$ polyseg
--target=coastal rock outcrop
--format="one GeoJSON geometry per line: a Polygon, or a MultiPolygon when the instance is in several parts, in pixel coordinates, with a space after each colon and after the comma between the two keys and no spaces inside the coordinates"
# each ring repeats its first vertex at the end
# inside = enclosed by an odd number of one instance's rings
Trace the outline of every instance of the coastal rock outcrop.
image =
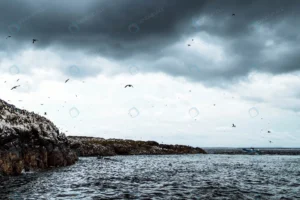
{"type": "Polygon", "coordinates": [[[37,114],[20,109],[0,99],[0,175],[19,175],[23,171],[43,169],[54,167],[65,166],[73,164],[78,160],[78,158],[75,152],[71,150],[69,142],[65,134],[60,132],[58,128],[49,120],[44,117],[37,114]]]}
{"type": "Polygon", "coordinates": [[[190,146],[180,145],[172,145],[160,144],[154,141],[137,141],[131,140],[113,139],[109,139],[90,137],[68,136],[72,149],[77,152],[78,156],[102,156],[125,155],[152,155],[175,154],[207,154],[204,150],[200,148],[194,148],[190,146]]]}

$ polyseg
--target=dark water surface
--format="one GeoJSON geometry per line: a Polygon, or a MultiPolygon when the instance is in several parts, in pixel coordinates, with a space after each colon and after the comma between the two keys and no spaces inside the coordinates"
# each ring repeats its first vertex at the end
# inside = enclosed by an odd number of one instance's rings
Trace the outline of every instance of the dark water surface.
{"type": "Polygon", "coordinates": [[[163,156],[121,156],[111,157],[116,161],[101,160],[94,157],[90,158],[81,158],[75,165],[71,166],[38,173],[28,173],[18,177],[0,178],[0,199],[7,199],[126,199],[271,199],[300,199],[300,156],[239,155],[165,155],[163,156]]]}

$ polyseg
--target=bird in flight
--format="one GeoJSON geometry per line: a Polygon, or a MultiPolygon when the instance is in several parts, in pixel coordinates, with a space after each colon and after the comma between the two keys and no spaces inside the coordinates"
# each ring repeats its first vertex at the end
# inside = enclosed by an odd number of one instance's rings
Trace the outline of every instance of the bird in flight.
{"type": "Polygon", "coordinates": [[[269,141],[269,143],[272,143],[272,141],[269,141]]]}
{"type": "Polygon", "coordinates": [[[7,38],[6,39],[11,37],[12,36],[7,36],[7,38]]]}
{"type": "Polygon", "coordinates": [[[46,111],[45,113],[44,111],[44,115],[47,115],[46,111]]]}
{"type": "Polygon", "coordinates": [[[66,83],[70,80],[68,79],[64,82],[66,83]]]}
{"type": "Polygon", "coordinates": [[[232,15],[233,16],[235,16],[234,12],[232,15]]]}
{"type": "Polygon", "coordinates": [[[268,131],[268,133],[271,133],[271,131],[268,131]]]}
{"type": "Polygon", "coordinates": [[[125,86],[125,88],[128,87],[132,87],[133,89],[133,86],[129,84],[125,86]]]}
{"type": "Polygon", "coordinates": [[[33,43],[39,40],[36,39],[33,39],[32,42],[33,43]]]}
{"type": "Polygon", "coordinates": [[[188,46],[191,46],[189,43],[188,46]]]}
{"type": "Polygon", "coordinates": [[[15,87],[11,88],[11,90],[15,89],[21,85],[17,85],[19,86],[13,86],[15,87]]]}
{"type": "Polygon", "coordinates": [[[236,125],[234,124],[232,124],[232,127],[236,127],[236,125]]]}
{"type": "Polygon", "coordinates": [[[17,83],[19,80],[18,78],[17,83]]]}

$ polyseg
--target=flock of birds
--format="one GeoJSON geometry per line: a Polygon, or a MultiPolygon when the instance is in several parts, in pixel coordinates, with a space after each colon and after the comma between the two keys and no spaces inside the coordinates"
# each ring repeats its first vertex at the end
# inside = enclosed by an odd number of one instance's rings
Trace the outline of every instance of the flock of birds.
{"type": "MultiPolygon", "coordinates": [[[[19,85],[15,86],[10,89],[12,90],[16,89],[21,86],[19,85]]],[[[129,84],[128,84],[123,88],[132,87],[133,89],[133,85],[129,84]]],[[[36,41],[39,41],[36,39],[32,39],[32,41],[33,45],[36,41]]],[[[234,124],[232,124],[232,128],[236,128],[236,125],[234,124]]],[[[6,39],[10,38],[12,36],[8,35],[6,39]]],[[[67,79],[66,81],[65,79],[65,83],[66,83],[71,79],[67,79]]],[[[232,15],[233,16],[235,16],[234,12],[232,15]]],[[[46,111],[44,114],[45,115],[47,115],[46,111]]],[[[268,131],[268,133],[271,133],[271,131],[268,131]]],[[[272,141],[269,141],[269,143],[272,143],[272,141]]],[[[188,46],[191,46],[189,43],[188,46]]],[[[194,41],[194,39],[191,40],[194,41]]],[[[19,81],[19,80],[20,79],[16,80],[19,81]]],[[[216,105],[215,103],[214,106],[216,105]]],[[[43,105],[42,103],[41,105],[43,105]]],[[[191,93],[191,90],[190,91],[191,93]]],[[[77,98],[77,95],[76,96],[77,98]]]]}

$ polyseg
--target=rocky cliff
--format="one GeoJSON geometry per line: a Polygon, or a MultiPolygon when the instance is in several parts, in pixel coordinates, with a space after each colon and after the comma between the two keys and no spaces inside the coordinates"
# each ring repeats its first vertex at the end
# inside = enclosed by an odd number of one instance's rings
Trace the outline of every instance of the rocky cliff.
{"type": "Polygon", "coordinates": [[[181,145],[172,145],[160,144],[154,141],[139,141],[116,139],[109,139],[89,137],[69,136],[68,139],[70,142],[72,149],[77,152],[78,156],[102,156],[125,155],[149,155],[172,154],[207,154],[204,150],[200,148],[194,148],[189,146],[181,145]]]}
{"type": "Polygon", "coordinates": [[[65,166],[73,164],[78,160],[76,153],[70,149],[70,146],[67,138],[64,133],[60,133],[57,127],[49,120],[44,117],[28,111],[16,108],[16,107],[0,99],[0,175],[17,175],[24,171],[42,169],[46,169],[52,167],[65,166]]]}

